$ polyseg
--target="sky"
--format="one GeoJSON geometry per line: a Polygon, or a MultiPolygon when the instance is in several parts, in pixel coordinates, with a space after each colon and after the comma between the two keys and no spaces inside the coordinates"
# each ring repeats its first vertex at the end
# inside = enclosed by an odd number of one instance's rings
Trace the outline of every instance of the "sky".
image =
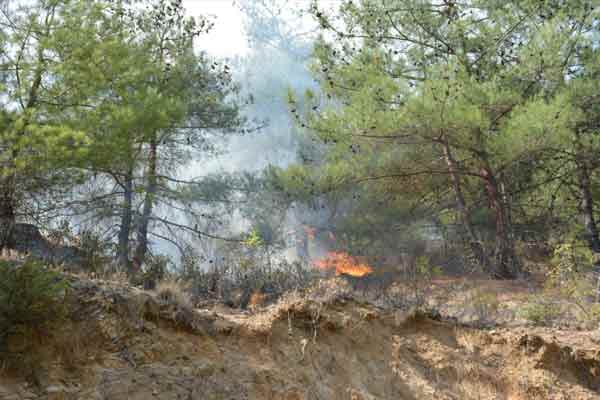
{"type": "Polygon", "coordinates": [[[215,17],[215,25],[213,29],[209,34],[202,36],[198,42],[199,48],[206,51],[213,56],[221,58],[230,58],[238,55],[242,56],[247,54],[249,50],[248,42],[244,28],[244,16],[238,7],[235,6],[233,0],[184,0],[183,4],[190,16],[210,15],[215,17]]]}
{"type": "MultiPolygon", "coordinates": [[[[215,25],[213,29],[209,34],[202,37],[198,42],[199,48],[206,51],[216,57],[227,58],[246,55],[251,51],[248,44],[248,39],[244,27],[245,17],[239,7],[235,5],[236,0],[183,0],[183,4],[190,16],[211,15],[215,17],[215,25]]],[[[294,8],[294,10],[287,9],[288,13],[305,7],[310,4],[310,0],[288,0],[288,4],[294,8]]],[[[321,0],[319,5],[329,8],[334,7],[339,4],[339,0],[321,0]]]]}
{"type": "MultiPolygon", "coordinates": [[[[286,40],[278,43],[280,47],[264,46],[254,41],[250,46],[250,36],[247,32],[248,18],[236,3],[251,3],[255,0],[184,0],[183,4],[190,16],[214,16],[214,27],[209,33],[200,37],[197,42],[198,49],[205,51],[212,57],[232,59],[234,79],[241,84],[243,92],[252,94],[256,103],[244,110],[249,118],[268,122],[269,126],[259,132],[241,137],[232,137],[228,143],[225,154],[216,158],[199,160],[184,171],[185,179],[221,171],[228,172],[257,171],[271,164],[283,166],[289,164],[296,156],[292,121],[285,101],[288,89],[292,88],[300,93],[311,84],[311,77],[306,68],[305,60],[299,60],[292,55],[291,47],[299,44],[300,37],[296,38],[294,43],[286,40]],[[264,61],[269,59],[267,68],[264,61]]],[[[314,22],[309,18],[299,18],[296,12],[310,4],[310,0],[288,0],[287,4],[295,5],[294,9],[286,8],[277,16],[284,22],[277,27],[288,33],[302,33],[313,28],[314,22]]],[[[268,35],[269,26],[253,25],[254,29],[268,35]]],[[[302,53],[309,54],[311,50],[301,43],[302,53]]],[[[274,0],[279,4],[286,4],[286,0],[274,0]]]]}

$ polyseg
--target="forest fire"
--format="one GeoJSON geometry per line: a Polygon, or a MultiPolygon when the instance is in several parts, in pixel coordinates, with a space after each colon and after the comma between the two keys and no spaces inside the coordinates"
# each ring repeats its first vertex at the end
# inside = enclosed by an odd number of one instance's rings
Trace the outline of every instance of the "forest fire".
{"type": "Polygon", "coordinates": [[[314,262],[315,267],[322,270],[328,270],[335,269],[336,276],[337,275],[345,274],[357,277],[361,277],[371,273],[373,270],[369,265],[360,263],[353,257],[346,253],[338,252],[329,252],[325,258],[314,262]]]}

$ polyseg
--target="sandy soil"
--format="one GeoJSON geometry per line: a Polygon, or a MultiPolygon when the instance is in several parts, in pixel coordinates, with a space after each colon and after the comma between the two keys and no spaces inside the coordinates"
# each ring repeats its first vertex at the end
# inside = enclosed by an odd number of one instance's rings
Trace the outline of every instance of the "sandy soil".
{"type": "Polygon", "coordinates": [[[218,306],[207,309],[183,310],[172,304],[160,304],[152,294],[128,287],[115,287],[110,284],[89,281],[76,283],[76,308],[71,322],[44,342],[39,353],[39,365],[33,371],[5,372],[0,380],[0,400],[35,399],[104,399],[108,400],[191,399],[371,400],[376,399],[422,400],[427,399],[508,399],[512,400],[553,399],[575,400],[600,399],[600,339],[596,332],[527,327],[502,327],[479,329],[410,310],[386,309],[342,295],[331,294],[326,296],[290,294],[276,304],[247,313],[218,306]]]}

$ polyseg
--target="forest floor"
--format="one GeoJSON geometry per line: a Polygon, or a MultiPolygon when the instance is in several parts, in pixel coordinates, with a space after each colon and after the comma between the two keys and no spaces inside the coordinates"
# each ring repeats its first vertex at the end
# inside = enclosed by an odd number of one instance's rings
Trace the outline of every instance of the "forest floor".
{"type": "MultiPolygon", "coordinates": [[[[72,305],[69,321],[40,341],[30,357],[33,361],[19,371],[4,371],[0,378],[0,400],[35,399],[103,399],[107,400],[190,399],[372,400],[377,399],[422,400],[427,399],[454,400],[497,399],[523,400],[562,399],[567,400],[600,399],[600,332],[564,327],[537,327],[525,325],[507,311],[532,289],[526,282],[499,282],[482,280],[467,287],[463,280],[449,279],[433,282],[440,291],[436,295],[446,308],[434,313],[385,306],[347,290],[341,278],[326,279],[308,293],[289,293],[274,304],[243,311],[218,305],[207,308],[193,308],[136,288],[112,282],[71,277],[72,305]],[[480,294],[495,291],[502,305],[496,323],[482,322],[475,304],[470,312],[456,313],[480,294]]],[[[17,337],[11,344],[12,352],[24,351],[17,337]]]]}

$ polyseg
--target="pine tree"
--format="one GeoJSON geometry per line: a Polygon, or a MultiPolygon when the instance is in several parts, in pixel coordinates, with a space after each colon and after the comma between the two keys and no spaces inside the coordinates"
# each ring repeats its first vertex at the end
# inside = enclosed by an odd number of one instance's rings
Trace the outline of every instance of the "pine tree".
{"type": "MultiPolygon", "coordinates": [[[[534,189],[523,190],[517,185],[528,179],[536,181],[531,186],[541,185],[541,165],[554,163],[559,153],[551,151],[565,138],[574,138],[573,121],[579,120],[573,102],[560,93],[563,89],[574,85],[575,77],[587,71],[587,61],[582,64],[584,51],[593,52],[593,32],[598,12],[591,2],[445,2],[441,4],[409,0],[386,2],[375,1],[344,1],[337,16],[327,15],[316,1],[312,11],[325,32],[316,53],[315,74],[321,82],[321,94],[308,93],[312,103],[299,122],[318,138],[325,150],[324,162],[302,173],[290,168],[288,175],[300,174],[320,183],[321,189],[376,184],[381,187],[392,187],[407,200],[422,203],[424,197],[437,205],[437,213],[452,212],[462,227],[461,231],[475,259],[495,277],[514,278],[522,271],[515,249],[515,209],[523,208],[520,202],[534,189]],[[518,166],[529,161],[535,170],[519,170],[518,166]]],[[[590,169],[589,162],[574,161],[580,172],[590,169]]],[[[585,207],[587,226],[592,227],[589,206],[585,207]]],[[[555,170],[549,182],[559,180],[559,172],[555,170]]],[[[587,182],[581,172],[579,182],[587,182]]]]}

